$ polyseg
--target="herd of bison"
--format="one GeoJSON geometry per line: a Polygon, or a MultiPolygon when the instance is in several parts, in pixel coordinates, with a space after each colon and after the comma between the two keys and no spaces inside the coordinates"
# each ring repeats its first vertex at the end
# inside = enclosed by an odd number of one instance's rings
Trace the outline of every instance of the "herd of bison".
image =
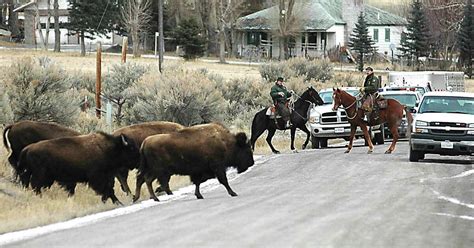
{"type": "Polygon", "coordinates": [[[188,175],[195,186],[195,194],[197,198],[202,199],[199,186],[202,182],[216,177],[232,197],[237,195],[229,186],[226,175],[227,168],[234,167],[240,173],[245,171],[254,164],[252,149],[245,133],[232,134],[224,125],[213,123],[185,127],[176,123],[159,121],[138,124],[120,128],[111,134],[100,132],[83,135],[76,131],[58,124],[32,121],[21,121],[5,127],[3,134],[4,146],[11,152],[8,160],[14,170],[15,178],[24,187],[30,187],[39,195],[43,188],[50,187],[55,181],[71,195],[75,194],[76,183],[87,183],[101,198],[104,203],[110,198],[114,204],[121,204],[114,192],[114,177],[118,179],[124,192],[132,194],[127,182],[129,170],[138,169],[136,184],[136,191],[133,197],[134,202],[139,199],[141,186],[146,183],[151,198],[158,201],[151,184],[156,178],[161,186],[156,191],[164,191],[168,194],[172,194],[169,185],[171,175],[188,175]]]}

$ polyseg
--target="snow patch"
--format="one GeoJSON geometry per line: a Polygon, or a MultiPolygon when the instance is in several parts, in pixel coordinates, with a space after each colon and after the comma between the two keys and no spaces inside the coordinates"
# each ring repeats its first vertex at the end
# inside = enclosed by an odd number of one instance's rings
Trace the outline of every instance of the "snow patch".
{"type": "Polygon", "coordinates": [[[459,216],[460,215],[455,215],[444,213],[432,213],[435,215],[441,216],[445,216],[453,218],[458,218],[467,220],[471,220],[474,221],[474,217],[472,216],[461,215],[459,216]]]}

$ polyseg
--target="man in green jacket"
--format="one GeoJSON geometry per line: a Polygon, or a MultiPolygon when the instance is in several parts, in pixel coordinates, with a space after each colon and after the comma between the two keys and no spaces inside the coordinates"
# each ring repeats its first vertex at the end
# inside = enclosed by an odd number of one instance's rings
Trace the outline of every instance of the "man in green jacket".
{"type": "Polygon", "coordinates": [[[283,83],[284,81],[283,77],[279,77],[276,82],[274,86],[272,86],[270,94],[272,98],[276,108],[277,112],[282,118],[285,122],[286,124],[285,128],[287,128],[291,127],[290,118],[290,112],[286,103],[291,96],[291,92],[287,90],[287,89],[283,83]]]}
{"type": "MultiPolygon", "coordinates": [[[[365,79],[363,87],[360,90],[363,95],[362,102],[363,104],[369,96],[372,96],[372,100],[376,98],[375,94],[381,86],[379,79],[374,75],[373,68],[369,67],[368,66],[365,70],[365,71],[367,75],[365,79]]],[[[371,107],[366,116],[366,117],[369,122],[370,118],[370,113],[372,109],[374,109],[376,114],[377,119],[378,105],[379,104],[373,103],[373,107],[369,106],[371,107]]]]}

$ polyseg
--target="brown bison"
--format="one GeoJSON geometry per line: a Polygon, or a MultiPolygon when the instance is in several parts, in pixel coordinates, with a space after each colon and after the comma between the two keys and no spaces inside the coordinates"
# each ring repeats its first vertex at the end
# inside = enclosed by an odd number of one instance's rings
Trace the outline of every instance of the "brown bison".
{"type": "Polygon", "coordinates": [[[18,167],[23,172],[19,175],[22,182],[29,183],[37,194],[41,193],[41,188],[51,186],[55,181],[67,184],[74,184],[80,182],[87,183],[97,193],[101,195],[104,202],[109,198],[115,203],[120,203],[114,193],[114,177],[120,168],[121,162],[130,159],[139,159],[139,151],[138,147],[133,140],[124,135],[114,136],[101,132],[92,134],[41,141],[30,145],[22,150],[18,167]]]}
{"type": "Polygon", "coordinates": [[[17,164],[19,159],[20,153],[24,147],[39,141],[63,137],[67,137],[80,135],[80,133],[76,131],[66,127],[53,123],[30,121],[19,121],[19,122],[6,126],[3,133],[3,143],[7,150],[12,150],[8,160],[15,172],[15,178],[20,172],[18,171],[17,164]]]}
{"type": "MultiPolygon", "coordinates": [[[[145,139],[149,136],[159,134],[164,134],[174,132],[183,128],[183,126],[179,124],[171,122],[159,121],[149,122],[123,127],[113,132],[113,136],[125,135],[131,139],[136,143],[139,147],[145,139]]],[[[134,160],[132,159],[127,159],[121,167],[122,167],[119,171],[117,178],[121,184],[122,190],[128,194],[131,194],[131,192],[127,182],[128,175],[128,171],[133,169],[138,168],[139,163],[139,159],[134,160]]]]}
{"type": "Polygon", "coordinates": [[[140,159],[139,174],[137,178],[137,182],[136,193],[134,197],[134,201],[138,200],[141,186],[145,180],[151,198],[158,202],[158,199],[154,193],[152,187],[152,181],[157,178],[161,186],[168,194],[172,194],[169,185],[169,180],[172,175],[189,175],[192,181],[195,185],[195,194],[198,199],[203,198],[200,192],[199,187],[200,183],[204,182],[208,179],[216,177],[225,187],[231,196],[238,196],[229,186],[226,175],[226,169],[230,167],[237,168],[238,173],[246,171],[254,162],[251,147],[245,133],[232,134],[221,124],[204,124],[182,129],[173,133],[156,135],[146,138],[140,149],[140,159]]]}

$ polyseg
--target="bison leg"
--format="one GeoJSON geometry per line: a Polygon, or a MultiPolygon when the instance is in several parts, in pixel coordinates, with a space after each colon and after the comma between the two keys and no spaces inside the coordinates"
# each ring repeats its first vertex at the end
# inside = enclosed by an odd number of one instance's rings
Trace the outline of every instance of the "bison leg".
{"type": "Polygon", "coordinates": [[[169,182],[171,175],[164,175],[159,178],[158,179],[158,180],[160,184],[160,188],[164,191],[169,195],[173,195],[172,191],[171,191],[169,186],[169,182]]]}
{"type": "Polygon", "coordinates": [[[126,168],[121,168],[116,176],[117,179],[120,183],[122,191],[126,193],[127,196],[131,194],[131,191],[129,187],[127,182],[128,174],[128,169],[126,168]]]}
{"type": "Polygon", "coordinates": [[[230,195],[234,197],[238,195],[231,189],[231,188],[228,183],[225,170],[217,170],[216,175],[217,178],[220,183],[225,186],[226,189],[229,194],[230,195]]]}
{"type": "Polygon", "coordinates": [[[74,196],[75,192],[76,183],[59,183],[63,189],[64,188],[68,193],[68,197],[74,196]]]}
{"type": "Polygon", "coordinates": [[[136,186],[135,195],[133,197],[133,202],[136,202],[140,197],[141,192],[141,188],[145,180],[143,175],[139,173],[140,174],[137,174],[136,182],[136,186]]]}
{"type": "Polygon", "coordinates": [[[153,199],[155,201],[159,201],[159,200],[154,193],[154,191],[152,187],[152,185],[153,179],[149,180],[150,179],[146,179],[146,183],[147,187],[148,190],[150,195],[150,199],[153,199]]]}
{"type": "Polygon", "coordinates": [[[195,195],[197,198],[198,199],[204,199],[201,193],[200,192],[200,184],[202,181],[202,176],[200,175],[191,175],[191,180],[195,185],[195,195]]]}

